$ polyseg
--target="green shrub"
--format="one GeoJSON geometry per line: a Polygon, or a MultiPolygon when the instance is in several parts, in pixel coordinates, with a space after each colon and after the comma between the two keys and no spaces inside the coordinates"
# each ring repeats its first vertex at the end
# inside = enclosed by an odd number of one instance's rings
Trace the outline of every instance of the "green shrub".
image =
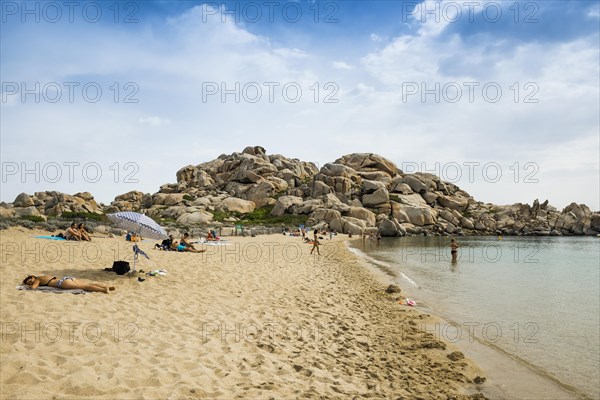
{"type": "Polygon", "coordinates": [[[190,201],[194,201],[195,199],[194,197],[188,194],[185,194],[183,197],[184,200],[190,201]]]}
{"type": "Polygon", "coordinates": [[[230,217],[231,216],[228,212],[224,211],[212,211],[214,221],[221,222],[225,219],[230,217]]]}
{"type": "Polygon", "coordinates": [[[66,219],[83,219],[96,221],[100,222],[101,221],[106,221],[105,215],[103,214],[98,214],[86,212],[70,212],[66,211],[61,213],[60,217],[66,219]]]}
{"type": "Polygon", "coordinates": [[[274,206],[264,206],[256,209],[252,212],[242,217],[241,218],[241,222],[245,224],[256,225],[280,225],[282,224],[290,226],[296,226],[305,223],[308,218],[306,215],[285,215],[278,217],[271,216],[270,213],[274,206]]]}
{"type": "Polygon", "coordinates": [[[36,215],[24,215],[26,216],[21,216],[19,219],[36,223],[45,222],[45,220],[42,216],[36,215]]]}

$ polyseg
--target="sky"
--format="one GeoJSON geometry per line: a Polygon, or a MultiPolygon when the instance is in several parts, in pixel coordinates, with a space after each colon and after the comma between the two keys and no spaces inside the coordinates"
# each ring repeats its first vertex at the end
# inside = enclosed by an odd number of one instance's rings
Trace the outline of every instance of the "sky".
{"type": "Polygon", "coordinates": [[[324,165],[350,153],[376,153],[392,161],[405,172],[429,172],[457,185],[478,200],[501,205],[547,200],[560,210],[572,202],[587,204],[592,210],[600,210],[600,9],[598,1],[264,1],[233,2],[163,1],[20,2],[1,1],[0,50],[1,201],[11,202],[20,193],[53,190],[69,193],[88,191],[106,205],[118,195],[133,190],[155,193],[163,183],[175,183],[177,170],[257,145],[272,153],[324,165]]]}

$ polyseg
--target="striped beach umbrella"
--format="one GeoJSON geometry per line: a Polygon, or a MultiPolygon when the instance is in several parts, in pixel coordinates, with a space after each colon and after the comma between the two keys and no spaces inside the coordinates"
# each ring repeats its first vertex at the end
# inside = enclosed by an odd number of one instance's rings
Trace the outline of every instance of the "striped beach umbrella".
{"type": "Polygon", "coordinates": [[[108,219],[114,223],[117,227],[131,231],[132,231],[137,235],[146,238],[159,240],[168,238],[167,234],[163,227],[162,227],[152,219],[143,214],[135,212],[126,211],[107,215],[108,219]]]}

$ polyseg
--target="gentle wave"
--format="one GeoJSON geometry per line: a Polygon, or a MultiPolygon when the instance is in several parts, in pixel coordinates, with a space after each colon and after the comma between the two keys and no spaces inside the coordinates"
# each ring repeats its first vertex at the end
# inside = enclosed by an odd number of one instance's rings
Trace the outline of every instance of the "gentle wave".
{"type": "Polygon", "coordinates": [[[346,245],[349,251],[359,257],[375,265],[383,267],[387,270],[395,274],[399,274],[399,276],[415,288],[419,288],[419,285],[412,279],[404,273],[398,270],[393,266],[385,262],[376,259],[368,255],[360,250],[356,248],[351,246],[347,241],[346,245]]]}

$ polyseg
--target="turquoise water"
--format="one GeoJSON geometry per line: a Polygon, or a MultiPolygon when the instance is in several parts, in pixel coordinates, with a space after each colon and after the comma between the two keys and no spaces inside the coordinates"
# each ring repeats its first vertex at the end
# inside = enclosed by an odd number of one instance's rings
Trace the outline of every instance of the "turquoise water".
{"type": "Polygon", "coordinates": [[[518,358],[538,371],[593,398],[600,398],[600,239],[593,237],[544,238],[530,237],[457,237],[460,246],[457,263],[451,263],[449,239],[445,237],[406,237],[383,239],[380,244],[356,241],[351,244],[389,270],[401,287],[421,304],[429,307],[459,328],[431,327],[432,332],[454,342],[459,335],[491,345],[518,358]]]}

